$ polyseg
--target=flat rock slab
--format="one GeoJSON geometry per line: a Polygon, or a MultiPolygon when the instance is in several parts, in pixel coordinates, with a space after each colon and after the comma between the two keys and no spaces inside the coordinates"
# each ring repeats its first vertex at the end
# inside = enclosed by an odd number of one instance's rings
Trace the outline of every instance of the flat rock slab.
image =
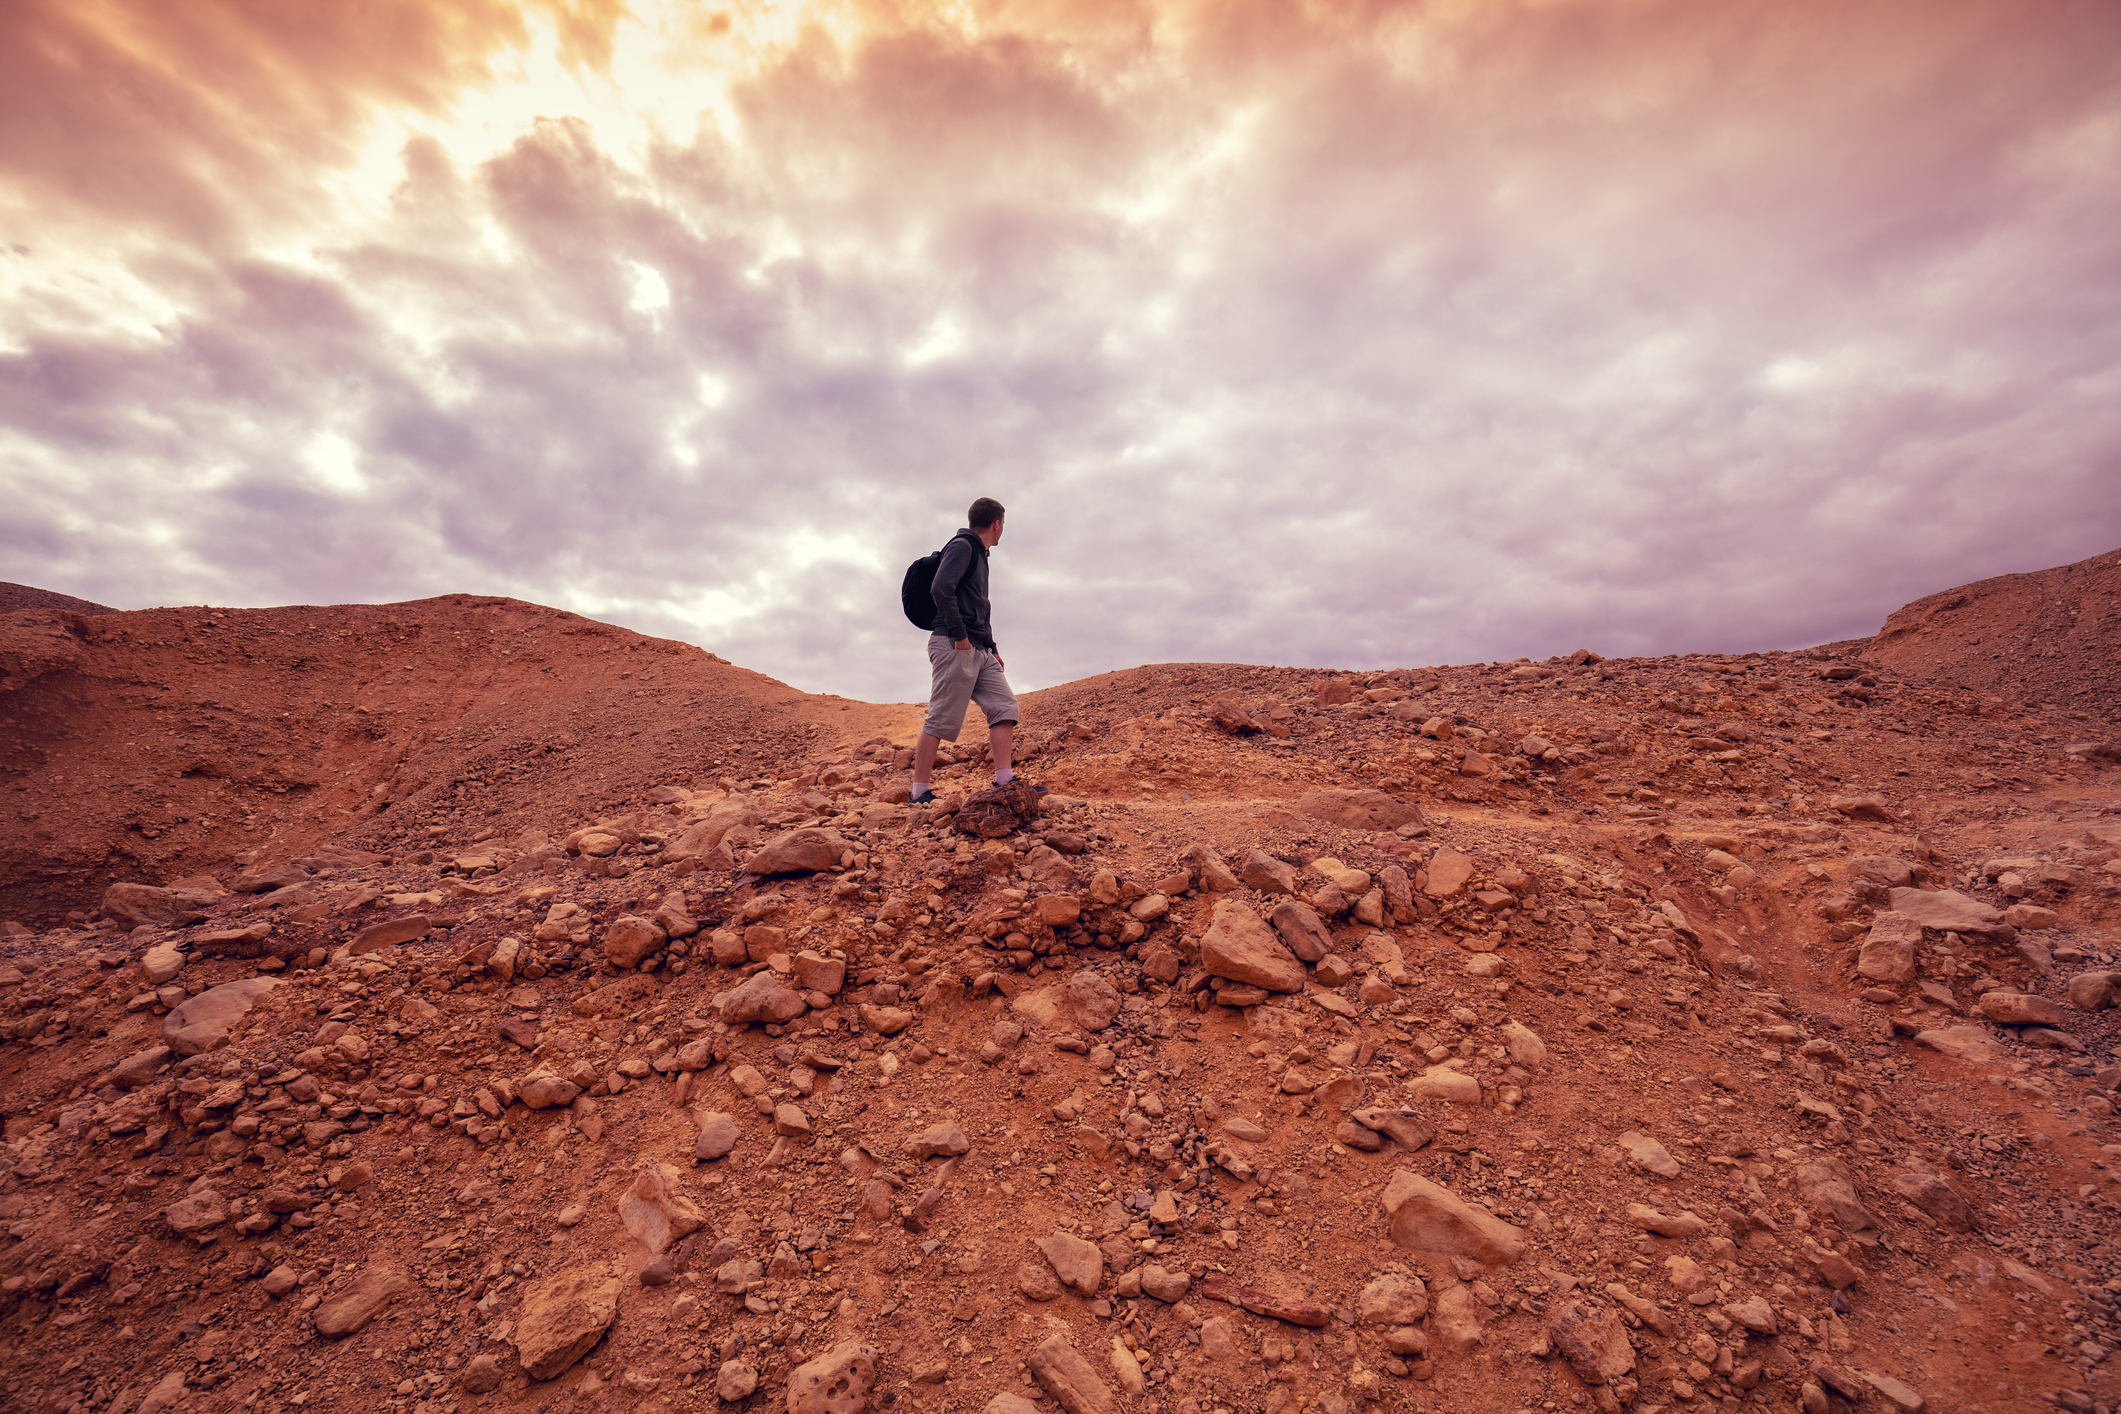
{"type": "Polygon", "coordinates": [[[1240,901],[1226,898],[1216,904],[1211,925],[1201,941],[1201,959],[1207,973],[1274,992],[1301,993],[1307,976],[1304,965],[1284,947],[1273,931],[1240,901]]]}
{"type": "Polygon", "coordinates": [[[163,1019],[164,1042],[179,1055],[199,1055],[226,1045],[231,1032],[256,1003],[281,983],[274,977],[254,977],[230,982],[208,989],[180,1004],[163,1019]]]}
{"type": "Polygon", "coordinates": [[[1663,1178],[1675,1178],[1681,1173],[1681,1166],[1661,1143],[1637,1131],[1629,1131],[1618,1136],[1616,1143],[1633,1166],[1642,1171],[1663,1178]]]}
{"type": "Polygon", "coordinates": [[[567,1268],[537,1284],[525,1297],[514,1340],[520,1362],[532,1379],[549,1380],[561,1374],[597,1344],[616,1315],[623,1280],[614,1266],[601,1263],[567,1268]]]}
{"type": "Polygon", "coordinates": [[[2036,995],[2005,991],[1990,991],[1980,996],[1978,1006],[1992,1020],[2005,1025],[2058,1027],[2067,1023],[2068,1013],[2057,1003],[2036,995]]]}
{"type": "Polygon", "coordinates": [[[1444,848],[1438,850],[1429,862],[1423,892],[1431,897],[1441,898],[1453,896],[1470,880],[1474,871],[1473,861],[1467,856],[1455,850],[1444,848]]]}
{"type": "Polygon", "coordinates": [[[340,1339],[358,1332],[396,1297],[407,1290],[411,1284],[403,1274],[387,1268],[373,1268],[363,1274],[345,1291],[320,1305],[314,1314],[314,1325],[319,1334],[329,1339],[340,1339]]]}
{"type": "Polygon", "coordinates": [[[1411,822],[1423,822],[1422,812],[1417,806],[1382,791],[1371,789],[1341,789],[1319,788],[1307,792],[1294,803],[1298,812],[1348,829],[1369,830],[1390,830],[1411,822]]]}
{"type": "Polygon", "coordinates": [[[1395,1244],[1416,1251],[1466,1257],[1490,1266],[1503,1266],[1514,1262],[1523,1252],[1526,1238],[1522,1230],[1468,1203],[1440,1185],[1410,1172],[1396,1171],[1386,1186],[1383,1201],[1390,1218],[1390,1235],[1395,1244]]]}
{"type": "Polygon", "coordinates": [[[433,923],[427,914],[414,914],[369,925],[354,937],[349,948],[351,954],[360,955],[404,944],[424,938],[433,928],[433,923]]]}
{"type": "Polygon", "coordinates": [[[1979,1026],[1962,1025],[1919,1032],[1915,1038],[1916,1042],[1961,1061],[1977,1064],[1990,1063],[2003,1059],[2006,1053],[1989,1032],[1979,1026]]]}
{"type": "Polygon", "coordinates": [[[1954,890],[1927,891],[1913,888],[1893,888],[1890,892],[1890,910],[1929,930],[1952,932],[2006,943],[2015,940],[2015,931],[2006,922],[2000,910],[1954,890]]]}
{"type": "Polygon", "coordinates": [[[99,906],[104,915],[129,928],[145,925],[184,926],[201,921],[216,900],[212,893],[196,889],[168,889],[134,883],[114,883],[107,888],[99,906]]]}

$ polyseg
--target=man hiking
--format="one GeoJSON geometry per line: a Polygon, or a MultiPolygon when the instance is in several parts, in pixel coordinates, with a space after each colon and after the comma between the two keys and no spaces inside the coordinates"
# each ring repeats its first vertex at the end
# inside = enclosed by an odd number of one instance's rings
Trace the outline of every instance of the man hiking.
{"type": "Polygon", "coordinates": [[[959,530],[943,550],[931,584],[934,614],[928,646],[932,682],[927,714],[917,740],[910,804],[933,801],[933,768],[941,741],[957,739],[970,703],[978,703],[988,724],[996,785],[1012,782],[1011,753],[1020,710],[1004,676],[1004,664],[992,636],[988,583],[988,556],[1003,534],[1005,508],[992,498],[979,497],[968,510],[968,527],[959,530]]]}

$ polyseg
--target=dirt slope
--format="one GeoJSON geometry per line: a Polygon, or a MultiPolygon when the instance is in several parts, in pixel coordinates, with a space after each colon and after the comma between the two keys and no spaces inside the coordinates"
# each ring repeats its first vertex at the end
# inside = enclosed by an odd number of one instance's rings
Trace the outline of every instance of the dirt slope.
{"type": "Polygon", "coordinates": [[[458,595],[394,605],[233,609],[161,609],[88,615],[42,609],[0,616],[0,787],[11,807],[0,813],[0,916],[45,923],[94,904],[111,881],[157,882],[229,864],[232,855],[289,858],[330,837],[350,843],[388,842],[444,816],[467,835],[517,833],[567,822],[654,783],[757,774],[795,753],[898,720],[891,710],[804,694],[699,649],[518,601],[458,595]]]}
{"type": "Polygon", "coordinates": [[[2020,701],[2080,712],[2111,727],[2121,725],[2121,550],[2048,570],[1995,577],[1916,600],[1890,615],[1864,656],[1901,673],[1920,674],[2020,701]]]}
{"type": "Polygon", "coordinates": [[[811,699],[698,653],[509,601],[454,599],[381,609],[9,620],[0,710],[41,730],[11,781],[61,854],[68,820],[111,838],[93,799],[135,780],[172,829],[38,886],[79,899],[117,879],[191,875],[192,893],[99,893],[100,917],[0,938],[0,1352],[11,1411],[557,1411],[586,1408],[1271,1414],[1696,1408],[2086,1411],[2113,1406],[2121,1065],[2107,975],[2121,966],[2121,775],[2071,720],[1826,652],[1468,665],[1358,675],[1211,664],[1147,665],[1026,696],[1025,774],[1050,787],[1037,818],[1000,839],[959,833],[953,808],[988,775],[976,748],[947,754],[941,810],[901,805],[917,708],[811,699]],[[745,869],[804,828],[828,835],[805,869],[770,877],[745,869]]]}

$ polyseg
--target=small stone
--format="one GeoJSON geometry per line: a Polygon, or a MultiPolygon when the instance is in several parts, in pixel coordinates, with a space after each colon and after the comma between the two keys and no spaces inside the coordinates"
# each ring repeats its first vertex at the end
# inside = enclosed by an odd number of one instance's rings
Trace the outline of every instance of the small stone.
{"type": "Polygon", "coordinates": [[[1242,1116],[1232,1116],[1222,1122],[1221,1128],[1227,1134],[1234,1138],[1251,1143],[1263,1142],[1267,1137],[1267,1131],[1256,1122],[1242,1116]]]}
{"type": "Polygon", "coordinates": [[[1017,1272],[1017,1286],[1022,1295],[1033,1301],[1044,1302],[1055,1300],[1062,1294],[1062,1286],[1052,1267],[1043,1261],[1027,1261],[1019,1265],[1017,1272]]]}
{"type": "Polygon", "coordinates": [[[490,1393],[500,1388],[503,1381],[503,1374],[497,1358],[490,1354],[480,1354],[470,1360],[459,1380],[459,1385],[466,1393],[477,1394],[490,1393]]]}
{"type": "Polygon", "coordinates": [[[1735,1322],[1758,1334],[1770,1336],[1777,1334],[1778,1328],[1774,1312],[1765,1298],[1756,1295],[1741,1301],[1724,1304],[1722,1308],[1725,1315],[1735,1322]]]}
{"type": "Polygon", "coordinates": [[[1635,1368],[1635,1354],[1618,1313],[1610,1309],[1594,1310],[1581,1302],[1569,1301],[1556,1306],[1548,1318],[1547,1336],[1554,1349],[1563,1356],[1586,1385],[1605,1386],[1626,1376],[1635,1368]]]}
{"type": "Polygon", "coordinates": [[[1511,1061],[1528,1070],[1535,1070],[1545,1063],[1548,1053],[1546,1045],[1538,1035],[1522,1023],[1513,1019],[1506,1022],[1500,1030],[1511,1061]]]}
{"type": "Polygon", "coordinates": [[[1296,896],[1298,880],[1294,867],[1267,854],[1254,847],[1241,863],[1238,878],[1245,886],[1262,893],[1296,896]]]}
{"type": "Polygon", "coordinates": [[[299,1285],[299,1273],[291,1266],[282,1263],[268,1272],[260,1282],[260,1288],[270,1297],[277,1299],[286,1295],[299,1285]]]}
{"type": "Polygon", "coordinates": [[[908,1140],[907,1149],[917,1158],[951,1157],[967,1153],[970,1147],[969,1140],[956,1120],[945,1118],[908,1140]]]}
{"type": "Polygon", "coordinates": [[[784,1023],[802,1015],[807,1009],[807,1003],[793,990],[778,980],[770,969],[757,973],[724,995],[719,1011],[722,1022],[733,1025],[757,1023],[762,1024],[784,1023]]]}
{"type": "Polygon", "coordinates": [[[650,1259],[639,1271],[639,1283],[644,1287],[658,1287],[670,1284],[676,1277],[675,1265],[667,1254],[658,1254],[650,1259]]]}
{"type": "Polygon", "coordinates": [[[1061,1281],[1087,1297],[1094,1295],[1102,1279],[1103,1254],[1096,1245],[1084,1239],[1065,1233],[1054,1233],[1038,1242],[1037,1246],[1061,1281]]]}
{"type": "Polygon", "coordinates": [[[1681,1173],[1681,1166],[1659,1142],[1637,1131],[1629,1131],[1618,1136],[1616,1143],[1624,1152],[1629,1162],[1639,1170],[1663,1178],[1675,1178],[1681,1173]]]}
{"type": "Polygon", "coordinates": [[[855,852],[853,844],[833,832],[817,827],[803,827],[782,835],[743,861],[742,871],[757,876],[822,872],[838,868],[846,856],[855,852]]]}
{"type": "Polygon", "coordinates": [[[1455,850],[1444,848],[1438,850],[1429,862],[1423,892],[1431,898],[1445,898],[1456,894],[1472,877],[1474,866],[1470,858],[1455,850]]]}
{"type": "Polygon", "coordinates": [[[751,1395],[757,1387],[758,1379],[756,1369],[740,1360],[728,1360],[720,1366],[716,1380],[716,1394],[721,1401],[729,1403],[737,1402],[751,1395]]]}
{"type": "Polygon", "coordinates": [[[1924,1397],[1903,1382],[1891,1376],[1865,1370],[1861,1377],[1896,1407],[1911,1414],[1917,1414],[1926,1407],[1924,1397]]]}
{"type": "Polygon", "coordinates": [[[1379,1327],[1411,1326],[1421,1321],[1427,1312],[1428,1304],[1426,1286],[1416,1278],[1398,1273],[1386,1273],[1370,1281],[1357,1296],[1357,1312],[1366,1324],[1379,1327]]]}
{"type": "Polygon", "coordinates": [[[813,1130],[807,1117],[799,1107],[789,1103],[782,1103],[775,1108],[773,1118],[776,1133],[787,1137],[808,1138],[813,1130]]]}
{"type": "Polygon", "coordinates": [[[567,1268],[534,1285],[526,1295],[516,1325],[515,1343],[522,1368],[535,1380],[550,1380],[563,1373],[595,1345],[616,1315],[621,1283],[617,1272],[605,1264],[567,1268]]]}
{"type": "Polygon", "coordinates": [[[732,1115],[722,1112],[707,1112],[699,1116],[700,1128],[695,1147],[696,1162],[706,1162],[724,1157],[733,1150],[742,1135],[732,1115]]]}
{"type": "Polygon", "coordinates": [[[517,1086],[517,1097],[527,1108],[536,1109],[562,1107],[573,1103],[580,1093],[580,1087],[571,1081],[547,1072],[536,1072],[524,1078],[517,1086]]]}
{"type": "Polygon", "coordinates": [[[603,957],[616,968],[632,968],[664,948],[668,940],[664,930],[649,919],[631,915],[621,915],[606,928],[602,944],[603,957]]]}
{"type": "Polygon", "coordinates": [[[1070,978],[1067,988],[1068,1004],[1075,1023],[1082,1030],[1093,1033],[1104,1029],[1116,1019],[1122,1007],[1122,997],[1112,983],[1096,972],[1086,968],[1077,972],[1070,978]]]}
{"type": "Polygon", "coordinates": [[[1150,1264],[1138,1269],[1141,1289],[1146,1294],[1166,1303],[1175,1303],[1183,1299],[1189,1290],[1191,1282],[1190,1276],[1183,1270],[1168,1270],[1160,1265],[1150,1264]]]}
{"type": "Polygon", "coordinates": [[[912,1023],[913,1015],[909,1010],[865,1003],[859,1009],[863,1025],[870,1031],[880,1035],[895,1035],[912,1023]]]}
{"type": "Polygon", "coordinates": [[[1646,1231],[1673,1238],[1688,1238],[1706,1235],[1709,1230],[1709,1224],[1691,1212],[1684,1212],[1678,1215],[1667,1215],[1640,1203],[1629,1203],[1623,1215],[1629,1223],[1646,1231]]]}
{"type": "Polygon", "coordinates": [[[234,1028],[264,996],[281,983],[273,977],[252,977],[229,982],[207,989],[181,1003],[162,1020],[163,1041],[177,1054],[187,1056],[206,1053],[226,1045],[234,1028]]]}
{"type": "Polygon", "coordinates": [[[1307,975],[1303,965],[1244,903],[1234,898],[1224,898],[1216,904],[1211,925],[1200,941],[1202,963],[1208,974],[1276,992],[1302,992],[1307,975]]]}

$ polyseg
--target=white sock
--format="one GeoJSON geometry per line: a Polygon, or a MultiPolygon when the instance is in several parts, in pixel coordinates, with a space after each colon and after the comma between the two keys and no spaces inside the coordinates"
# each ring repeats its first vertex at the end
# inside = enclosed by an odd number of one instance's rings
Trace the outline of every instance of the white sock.
{"type": "Polygon", "coordinates": [[[911,786],[911,793],[918,794],[931,789],[931,782],[915,780],[911,786]]]}
{"type": "Polygon", "coordinates": [[[995,785],[1007,784],[1014,779],[1013,769],[1004,768],[995,772],[994,779],[995,785]]]}

